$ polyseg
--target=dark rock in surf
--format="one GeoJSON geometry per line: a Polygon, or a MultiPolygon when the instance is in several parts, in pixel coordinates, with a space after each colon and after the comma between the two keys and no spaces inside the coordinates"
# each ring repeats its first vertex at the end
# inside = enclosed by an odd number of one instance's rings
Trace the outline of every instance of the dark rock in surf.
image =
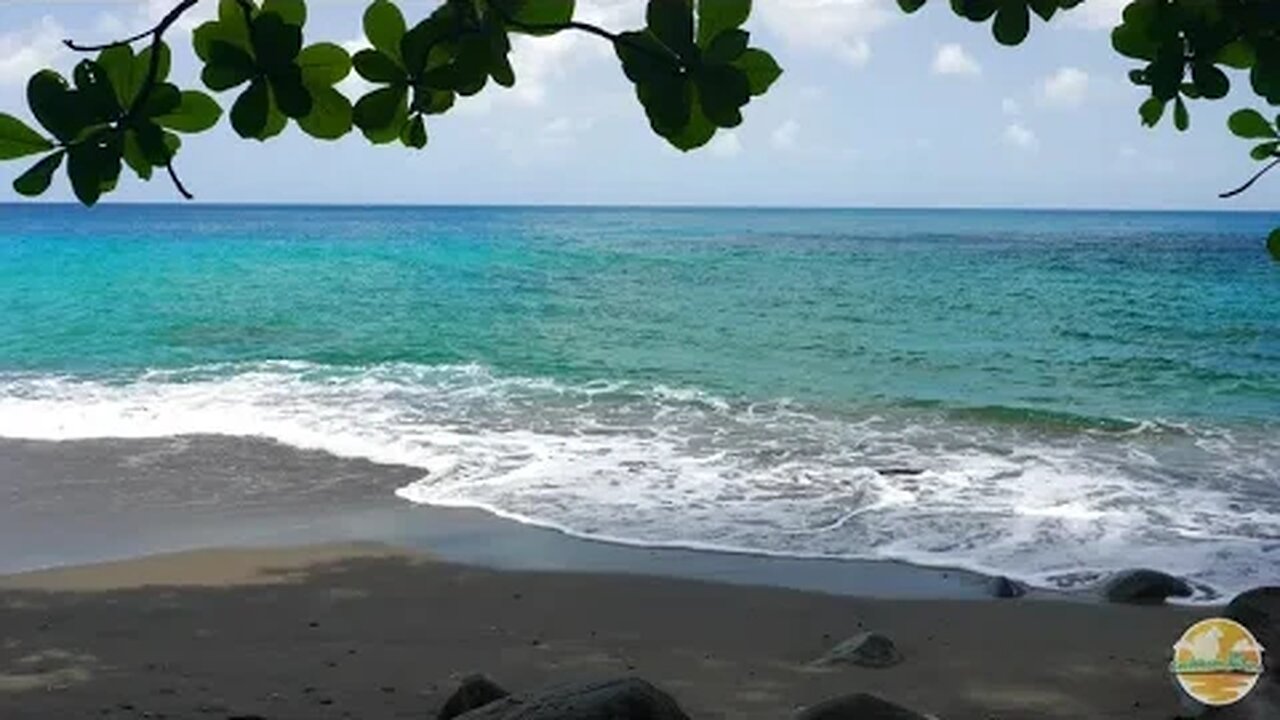
{"type": "Polygon", "coordinates": [[[891,639],[878,633],[864,632],[847,639],[839,644],[812,664],[819,666],[853,665],[870,668],[886,668],[899,664],[904,659],[891,639]]]}
{"type": "Polygon", "coordinates": [[[989,581],[989,589],[993,597],[1007,599],[1022,597],[1026,594],[1027,590],[1025,585],[1004,576],[996,576],[989,581]]]}
{"type": "Polygon", "coordinates": [[[646,681],[638,678],[621,678],[606,681],[558,685],[533,693],[510,696],[458,716],[458,720],[690,720],[673,698],[646,681]]]}
{"type": "Polygon", "coordinates": [[[797,715],[795,720],[928,720],[927,717],[875,696],[861,693],[836,698],[808,707],[797,715]]]}
{"type": "Polygon", "coordinates": [[[1230,601],[1224,612],[1224,616],[1234,620],[1248,628],[1265,650],[1270,651],[1267,660],[1264,664],[1265,672],[1276,680],[1280,680],[1280,586],[1255,588],[1240,594],[1230,601]]]}
{"type": "Polygon", "coordinates": [[[460,685],[445,702],[437,717],[441,720],[448,720],[507,697],[509,693],[484,675],[474,674],[463,678],[460,685]]]}
{"type": "Polygon", "coordinates": [[[879,474],[887,477],[902,476],[917,476],[925,473],[924,469],[904,467],[891,467],[887,468],[882,468],[875,470],[879,474]]]}
{"type": "Polygon", "coordinates": [[[1117,603],[1150,605],[1161,604],[1169,597],[1190,597],[1193,593],[1193,588],[1185,580],[1158,571],[1147,569],[1134,569],[1117,573],[1107,580],[1102,588],[1103,596],[1110,602],[1117,603]]]}

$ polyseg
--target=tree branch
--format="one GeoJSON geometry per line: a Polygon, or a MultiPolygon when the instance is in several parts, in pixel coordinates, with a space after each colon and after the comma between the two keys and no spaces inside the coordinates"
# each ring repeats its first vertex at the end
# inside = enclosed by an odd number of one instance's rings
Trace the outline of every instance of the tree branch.
{"type": "MultiPolygon", "coordinates": [[[[178,20],[181,16],[201,1],[199,0],[182,0],[164,16],[152,28],[124,39],[102,44],[90,45],[79,44],[69,39],[63,41],[69,49],[79,52],[96,52],[118,47],[130,46],[134,43],[147,38],[151,38],[149,63],[146,76],[125,116],[125,124],[147,102],[158,80],[160,64],[160,48],[163,42],[163,36],[178,20]]],[[[171,161],[165,165],[168,174],[176,189],[183,198],[189,200],[194,198],[178,176],[171,161]]]]}
{"type": "Polygon", "coordinates": [[[1219,194],[1219,198],[1224,199],[1228,199],[1243,193],[1251,187],[1266,174],[1280,164],[1280,157],[1277,157],[1259,171],[1245,183],[1236,189],[1219,194]]]}
{"type": "Polygon", "coordinates": [[[149,36],[153,37],[153,44],[159,41],[160,37],[186,12],[196,5],[201,0],[181,0],[181,2],[168,13],[153,27],[128,38],[107,43],[92,45],[79,44],[70,39],[63,40],[63,44],[70,49],[79,52],[96,52],[112,48],[125,46],[146,38],[149,36]]]}
{"type": "Polygon", "coordinates": [[[172,162],[166,163],[166,169],[171,180],[177,190],[182,197],[187,200],[193,200],[194,196],[185,186],[177,174],[172,162]]]}
{"type": "Polygon", "coordinates": [[[652,48],[642,44],[633,42],[619,34],[611,32],[594,24],[572,20],[565,23],[524,23],[514,18],[494,5],[493,9],[498,11],[507,25],[529,32],[558,32],[564,30],[577,30],[606,39],[615,44],[622,44],[666,62],[673,62],[679,67],[684,68],[684,63],[675,52],[668,49],[668,54],[654,52],[652,48]]]}

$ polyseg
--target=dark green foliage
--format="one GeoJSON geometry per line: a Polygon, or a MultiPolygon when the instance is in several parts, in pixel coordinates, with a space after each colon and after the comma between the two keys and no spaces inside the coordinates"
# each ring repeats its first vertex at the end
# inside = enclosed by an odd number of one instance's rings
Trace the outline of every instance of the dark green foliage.
{"type": "MultiPolygon", "coordinates": [[[[610,40],[655,132],[685,151],[706,144],[719,128],[737,127],[751,98],[764,94],[783,72],[768,51],[750,47],[750,34],[741,27],[751,14],[751,0],[648,0],[645,28],[616,34],[574,20],[575,0],[446,0],[416,23],[408,21],[396,1],[372,0],[361,20],[369,47],[351,56],[339,44],[303,42],[308,13],[305,0],[217,0],[217,17],[196,28],[191,38],[204,86],[217,93],[234,92],[228,106],[229,126],[242,138],[264,141],[283,133],[291,121],[311,137],[332,141],[358,128],[369,142],[423,149],[428,143],[426,116],[448,112],[460,98],[479,94],[491,81],[505,88],[518,82],[510,60],[512,33],[539,36],[580,29],[610,40]],[[376,86],[353,103],[336,88],[352,71],[376,86]]],[[[48,189],[52,174],[64,164],[77,198],[90,205],[115,187],[124,165],[142,180],[152,179],[156,167],[165,167],[181,192],[185,193],[171,165],[182,144],[176,134],[209,131],[222,118],[224,105],[202,92],[181,89],[167,81],[171,62],[168,46],[145,38],[137,55],[130,43],[113,44],[75,68],[70,82],[52,69],[35,74],[28,85],[28,105],[47,137],[14,116],[0,114],[0,160],[47,154],[15,182],[17,192],[35,196],[48,189]]],[[[176,14],[153,29],[157,38],[178,18],[176,14]]]]}
{"type": "Polygon", "coordinates": [[[65,162],[72,189],[83,204],[91,205],[116,187],[123,163],[128,165],[140,178],[150,179],[154,167],[168,166],[180,143],[170,131],[201,132],[214,126],[222,113],[214,99],[198,91],[182,91],[166,81],[169,70],[169,49],[162,44],[155,47],[155,63],[150,48],[137,56],[126,46],[104,49],[95,60],[82,60],[73,71],[74,86],[53,70],[40,71],[29,80],[27,91],[29,107],[39,123],[53,138],[49,140],[14,118],[0,114],[0,159],[54,150],[14,181],[15,190],[26,196],[39,195],[48,189],[53,174],[65,162]]]}
{"type": "Polygon", "coordinates": [[[1280,262],[1280,229],[1276,229],[1270,234],[1267,242],[1267,246],[1272,258],[1278,262],[1280,262]]]}
{"type": "Polygon", "coordinates": [[[197,54],[205,63],[201,78],[210,89],[221,92],[246,85],[232,106],[231,125],[242,138],[264,141],[281,133],[292,118],[304,132],[321,139],[336,139],[349,131],[352,123],[352,106],[334,87],[351,72],[351,59],[341,47],[329,42],[303,47],[303,30],[307,17],[304,0],[265,0],[260,7],[251,0],[220,0],[218,19],[197,27],[192,40],[197,54]]]}
{"type": "Polygon", "coordinates": [[[739,27],[751,12],[748,0],[704,0],[696,6],[691,0],[649,0],[645,29],[620,34],[613,44],[627,77],[635,84],[637,97],[645,110],[653,130],[677,148],[687,151],[705,144],[713,137],[717,128],[734,128],[742,122],[742,109],[754,95],[763,94],[782,72],[768,52],[749,47],[750,34],[739,27]]]}

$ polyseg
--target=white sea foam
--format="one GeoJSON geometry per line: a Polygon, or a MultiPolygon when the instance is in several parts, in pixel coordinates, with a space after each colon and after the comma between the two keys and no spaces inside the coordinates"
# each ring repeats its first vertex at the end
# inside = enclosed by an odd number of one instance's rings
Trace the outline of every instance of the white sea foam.
{"type": "Polygon", "coordinates": [[[0,436],[51,440],[208,434],[267,437],[289,445],[424,469],[424,478],[397,491],[410,502],[482,508],[513,519],[611,541],[821,557],[881,557],[1007,573],[1044,585],[1067,585],[1109,570],[1145,564],[1184,574],[1225,593],[1280,575],[1280,442],[1264,433],[1185,427],[1173,433],[1146,426],[1139,432],[1051,433],[1004,424],[985,425],[932,411],[883,410],[848,416],[819,413],[792,402],[742,403],[692,389],[603,381],[573,385],[544,378],[503,377],[480,366],[381,365],[367,368],[335,368],[296,361],[150,372],[129,378],[89,379],[68,376],[0,375],[0,436]],[[913,473],[881,473],[898,467],[913,473]]]}

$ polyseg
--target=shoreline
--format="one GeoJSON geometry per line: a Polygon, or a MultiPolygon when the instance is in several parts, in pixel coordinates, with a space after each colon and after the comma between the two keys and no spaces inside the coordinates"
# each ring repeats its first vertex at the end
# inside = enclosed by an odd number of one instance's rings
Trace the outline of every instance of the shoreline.
{"type": "Polygon", "coordinates": [[[1181,630],[1205,614],[1205,608],[1125,606],[1052,600],[879,599],[633,574],[502,570],[453,563],[379,543],[363,542],[264,548],[205,549],[0,577],[0,614],[8,638],[0,653],[0,716],[17,720],[51,717],[188,717],[257,714],[270,718],[431,717],[463,675],[483,671],[515,692],[567,681],[638,675],[668,690],[694,718],[784,718],[806,705],[851,692],[868,692],[942,718],[1169,718],[1179,709],[1167,672],[1168,652],[1181,630]],[[890,637],[906,659],[892,668],[818,667],[813,662],[846,637],[870,630],[890,637]]]}
{"type": "MultiPolygon", "coordinates": [[[[145,558],[153,555],[215,547],[275,547],[375,541],[452,562],[503,570],[633,574],[784,588],[868,598],[901,599],[989,599],[992,576],[962,568],[919,565],[897,560],[800,557],[758,552],[647,545],[590,538],[534,523],[520,522],[483,509],[421,505],[395,496],[396,489],[420,477],[422,469],[338,457],[322,451],[302,450],[266,439],[199,435],[162,438],[55,441],[0,439],[0,471],[13,485],[14,501],[0,509],[0,544],[8,549],[0,559],[0,574],[145,558]]],[[[1030,588],[1029,597],[1093,601],[1091,592],[1030,588]]]]}
{"type": "MultiPolygon", "coordinates": [[[[915,564],[904,560],[810,557],[738,550],[643,544],[594,538],[533,522],[523,522],[486,509],[418,504],[397,496],[397,489],[421,477],[422,469],[340,457],[320,450],[304,450],[266,439],[217,435],[185,435],[160,438],[47,441],[0,438],[0,471],[12,485],[13,501],[0,509],[0,574],[55,569],[215,547],[257,548],[369,541],[427,554],[445,561],[499,570],[627,574],[770,587],[879,599],[991,599],[994,575],[958,567],[915,564]]],[[[1066,590],[1028,586],[1029,598],[1084,602],[1099,601],[1092,586],[1066,590]]],[[[1225,598],[1185,604],[1207,608],[1225,598]]]]}

